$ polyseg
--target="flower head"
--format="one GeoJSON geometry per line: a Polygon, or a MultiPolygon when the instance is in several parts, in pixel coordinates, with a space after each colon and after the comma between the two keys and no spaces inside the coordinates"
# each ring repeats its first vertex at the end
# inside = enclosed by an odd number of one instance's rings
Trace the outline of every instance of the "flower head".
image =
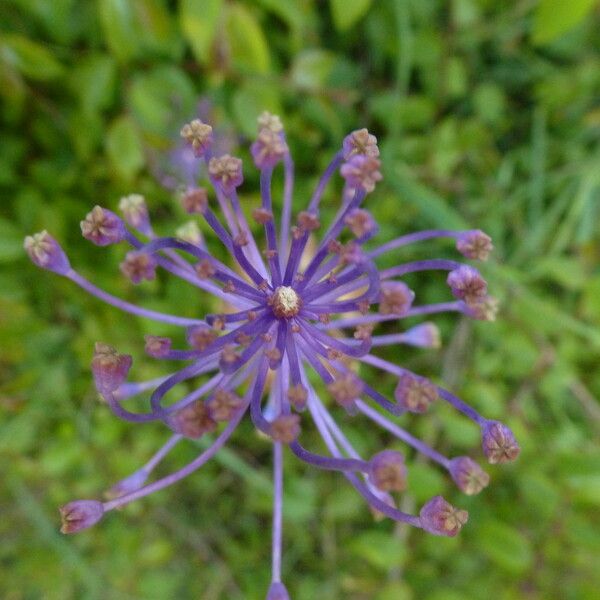
{"type": "Polygon", "coordinates": [[[483,451],[492,464],[514,459],[520,451],[511,431],[500,422],[487,420],[450,391],[378,355],[378,348],[402,344],[427,348],[440,346],[440,332],[432,322],[415,324],[396,333],[375,334],[380,323],[398,326],[403,319],[449,311],[481,319],[489,318],[491,300],[484,280],[476,269],[451,260],[435,259],[401,263],[389,269],[378,269],[376,259],[406,245],[436,238],[455,238],[459,252],[468,258],[484,258],[491,248],[488,236],[477,230],[462,232],[431,230],[401,236],[382,245],[367,246],[378,230],[374,217],[361,205],[382,178],[376,139],[364,128],[350,133],[332,159],[308,204],[292,219],[293,166],[280,118],[265,112],[259,117],[259,134],[250,151],[260,171],[260,205],[254,209],[250,226],[236,194],[243,182],[242,161],[227,154],[216,156],[211,127],[197,119],[182,127],[181,135],[206,165],[222,215],[210,209],[205,188],[189,187],[180,200],[185,211],[202,219],[213,235],[204,240],[195,221],[172,237],[154,235],[143,196],[125,196],[119,203],[125,222],[105,208],[95,207],[82,222],[82,235],[98,246],[121,242],[129,245],[120,270],[133,283],[154,278],[158,268],[182,279],[200,293],[214,296],[224,313],[180,316],[138,306],[103,291],[72,268],[63,250],[46,231],[25,239],[25,247],[34,264],[65,276],[96,297],[130,314],[184,329],[187,346],[177,349],[170,338],[150,334],[145,340],[146,354],[158,360],[183,361],[185,367],[150,381],[127,381],[133,359],[104,343],[96,344],[92,365],[96,387],[116,416],[132,423],[160,422],[168,433],[166,442],[142,467],[109,489],[107,502],[77,501],[62,508],[63,531],[69,533],[93,525],[105,513],[170,485],[198,469],[222,447],[248,412],[264,443],[272,443],[274,472],[273,576],[267,600],[287,600],[289,596],[280,578],[283,452],[290,452],[308,465],[343,474],[379,517],[388,517],[438,535],[457,535],[468,515],[437,496],[424,505],[418,516],[399,510],[392,494],[407,487],[407,467],[401,452],[385,449],[368,460],[362,458],[335,419],[338,414],[362,415],[449,472],[461,491],[474,495],[489,483],[487,475],[468,457],[447,458],[393,421],[400,412],[424,413],[435,400],[444,401],[481,427],[483,451]],[[449,272],[447,280],[456,301],[413,306],[415,294],[402,279],[407,273],[418,274],[441,270],[449,272]],[[147,483],[156,466],[184,438],[209,437],[208,445],[194,460],[173,473],[147,483]],[[322,228],[320,205],[325,187],[337,173],[345,180],[342,203],[333,222],[322,228]],[[323,455],[303,446],[303,425],[311,418],[328,451],[323,455]],[[281,164],[284,180],[281,205],[272,198],[271,173],[281,164]],[[124,400],[150,391],[147,409],[134,412],[124,400]],[[390,378],[398,379],[393,399],[383,392],[390,378]],[[166,395],[179,386],[186,388],[176,401],[166,401],[166,395]],[[378,373],[365,379],[357,364],[378,373]],[[222,252],[211,253],[213,243],[220,243],[222,252]],[[263,230],[260,247],[256,230],[263,230]]]}

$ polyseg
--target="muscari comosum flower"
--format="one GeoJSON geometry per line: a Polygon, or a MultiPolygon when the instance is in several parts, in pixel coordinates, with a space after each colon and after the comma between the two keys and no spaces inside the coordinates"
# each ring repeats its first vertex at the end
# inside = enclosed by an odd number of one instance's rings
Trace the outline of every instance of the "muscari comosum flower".
{"type": "Polygon", "coordinates": [[[282,525],[282,453],[285,446],[302,461],[317,468],[340,472],[377,513],[443,537],[456,535],[469,517],[439,495],[427,502],[416,516],[398,510],[391,494],[406,489],[406,469],[403,453],[387,449],[370,458],[361,458],[335,420],[324,398],[351,415],[362,415],[446,470],[464,494],[477,494],[489,483],[489,475],[470,457],[447,458],[396,424],[392,418],[406,411],[424,414],[435,401],[446,402],[481,427],[483,453],[491,464],[515,460],[520,450],[510,429],[498,421],[489,420],[446,389],[376,355],[376,348],[398,344],[432,348],[439,345],[439,331],[430,321],[395,334],[373,335],[374,327],[383,322],[400,323],[403,318],[452,311],[483,320],[494,319],[496,305],[477,269],[451,260],[421,260],[379,270],[375,259],[410,244],[437,238],[454,238],[458,252],[467,258],[485,260],[492,248],[490,237],[480,231],[430,230],[407,234],[379,246],[370,244],[378,230],[372,215],[360,206],[381,178],[377,139],[364,128],[348,135],[326,169],[306,207],[292,220],[293,165],[280,119],[265,112],[259,119],[259,133],[250,150],[260,173],[261,206],[251,213],[257,228],[262,225],[266,247],[262,252],[242,209],[237,191],[243,180],[241,160],[230,155],[212,156],[212,127],[195,119],[180,131],[197,156],[204,160],[222,217],[217,216],[205,188],[188,188],[181,200],[187,213],[203,218],[236,265],[232,269],[212,255],[197,231],[174,237],[155,236],[143,197],[134,194],[120,201],[123,218],[97,205],[80,224],[84,237],[99,246],[124,242],[130,246],[120,270],[135,283],[152,278],[160,267],[221,300],[232,310],[200,319],[185,318],[141,308],[101,290],[73,269],[58,242],[45,231],[26,238],[25,247],[34,264],[69,278],[89,293],[131,314],[186,328],[187,349],[174,349],[169,338],[146,335],[145,350],[154,359],[187,362],[183,369],[147,383],[126,381],[133,359],[105,343],[96,344],[92,365],[96,387],[116,416],[133,423],[162,422],[171,435],[162,448],[140,469],[111,488],[108,501],[81,500],[62,507],[63,533],[74,533],[95,524],[105,513],[170,485],[196,471],[224,445],[246,413],[273,445],[274,489],[271,600],[289,598],[281,579],[282,525]],[[455,301],[413,306],[414,292],[401,280],[407,273],[447,271],[447,282],[455,301]],[[212,431],[216,436],[211,445],[189,464],[167,476],[147,482],[158,463],[183,438],[197,438],[212,431]],[[318,210],[326,185],[339,172],[345,181],[343,199],[331,225],[323,229],[318,210]],[[394,398],[388,398],[356,373],[360,362],[397,378],[394,398]],[[302,424],[310,415],[330,454],[320,455],[302,445],[302,424]],[[276,220],[271,194],[272,172],[283,162],[284,194],[280,217],[276,220]],[[164,400],[169,391],[188,380],[200,381],[194,390],[168,406],[164,400]],[[147,412],[137,413],[127,408],[127,400],[152,389],[147,412]],[[324,385],[315,386],[307,373],[313,369],[324,385]],[[323,231],[310,254],[308,241],[323,231]]]}

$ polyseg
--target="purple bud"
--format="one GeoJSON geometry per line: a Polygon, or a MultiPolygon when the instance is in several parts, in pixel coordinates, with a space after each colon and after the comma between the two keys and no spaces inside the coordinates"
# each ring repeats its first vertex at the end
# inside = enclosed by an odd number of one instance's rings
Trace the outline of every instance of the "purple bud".
{"type": "Polygon", "coordinates": [[[379,149],[377,145],[377,138],[369,133],[367,129],[365,128],[359,130],[355,130],[344,138],[343,143],[343,154],[345,161],[356,155],[363,155],[370,157],[377,158],[379,155],[379,149]]]}
{"type": "Polygon", "coordinates": [[[300,417],[295,414],[290,414],[288,415],[280,415],[272,421],[270,428],[270,434],[273,440],[279,442],[286,444],[290,444],[297,439],[300,433],[300,417]]]}
{"type": "Polygon", "coordinates": [[[376,183],[382,179],[382,175],[379,170],[380,166],[380,161],[376,158],[363,155],[356,155],[351,157],[349,161],[342,165],[340,172],[342,176],[350,187],[355,188],[361,188],[366,192],[372,192],[375,188],[376,183]]]}
{"type": "Polygon", "coordinates": [[[58,274],[65,275],[70,269],[70,264],[66,255],[58,243],[46,230],[26,237],[24,241],[24,248],[34,264],[41,268],[54,272],[58,274]]]}
{"type": "Polygon", "coordinates": [[[471,259],[484,261],[488,259],[490,253],[493,249],[492,239],[481,230],[470,230],[462,233],[458,236],[456,246],[457,250],[465,257],[471,259]]]}
{"type": "Polygon", "coordinates": [[[191,326],[187,329],[186,336],[187,341],[190,346],[199,351],[203,351],[207,348],[217,339],[218,335],[212,328],[207,325],[200,324],[191,326]]]}
{"type": "Polygon", "coordinates": [[[155,272],[157,264],[156,258],[152,255],[142,251],[132,251],[127,253],[125,260],[120,265],[120,271],[135,284],[139,284],[143,280],[153,280],[155,277],[155,272]]]}
{"type": "Polygon", "coordinates": [[[195,119],[188,123],[184,124],[180,132],[181,137],[191,146],[196,157],[203,156],[210,147],[213,140],[213,131],[211,126],[202,122],[200,119],[195,119]]]}
{"type": "Polygon", "coordinates": [[[184,210],[189,214],[203,214],[206,212],[208,205],[208,197],[206,189],[202,188],[189,188],[181,197],[181,204],[184,210]]]}
{"type": "Polygon", "coordinates": [[[289,151],[287,144],[282,134],[267,128],[264,128],[259,131],[257,139],[251,146],[251,154],[258,169],[273,168],[278,162],[280,162],[289,151]]]}
{"type": "Polygon", "coordinates": [[[449,273],[447,278],[447,282],[454,296],[459,299],[463,300],[468,304],[474,303],[486,295],[487,291],[487,284],[476,269],[470,266],[462,265],[449,273]]]}
{"type": "Polygon", "coordinates": [[[144,335],[145,343],[145,350],[148,355],[154,358],[163,358],[168,355],[172,345],[172,340],[167,337],[162,337],[150,335],[144,335]]]}
{"type": "Polygon", "coordinates": [[[94,500],[78,500],[69,503],[60,508],[62,524],[60,531],[64,534],[68,534],[75,533],[84,529],[91,527],[101,519],[104,513],[104,508],[101,502],[94,500]]]}
{"type": "Polygon", "coordinates": [[[327,385],[327,389],[337,403],[351,413],[354,412],[355,401],[360,398],[364,387],[362,382],[352,373],[341,374],[331,383],[327,385]]]}
{"type": "Polygon", "coordinates": [[[229,421],[234,415],[244,404],[244,400],[232,392],[224,389],[218,389],[207,403],[212,418],[216,421],[229,421]]]}
{"type": "Polygon", "coordinates": [[[461,529],[468,519],[468,512],[464,510],[458,509],[451,505],[441,496],[435,496],[422,507],[419,514],[421,525],[424,530],[435,535],[454,537],[461,529]]]}
{"type": "Polygon", "coordinates": [[[504,463],[512,461],[516,459],[520,453],[520,448],[512,431],[505,425],[497,421],[487,421],[482,429],[482,444],[483,450],[490,464],[504,463]]]}
{"type": "Polygon", "coordinates": [[[473,301],[465,306],[464,312],[472,318],[485,321],[495,321],[499,308],[499,300],[492,296],[486,295],[473,301]]]}
{"type": "Polygon", "coordinates": [[[371,213],[363,209],[357,208],[349,212],[344,219],[344,222],[356,238],[361,238],[371,233],[377,229],[377,225],[371,213]]]}
{"type": "Polygon", "coordinates": [[[209,409],[203,401],[199,400],[181,409],[173,415],[169,417],[168,423],[175,432],[190,438],[195,439],[199,438],[206,433],[210,433],[216,429],[217,423],[212,417],[209,409]]]}
{"type": "Polygon", "coordinates": [[[119,202],[119,209],[123,214],[125,221],[133,228],[147,235],[151,234],[151,229],[148,212],[145,200],[143,196],[139,194],[131,194],[121,198],[119,202]]]}
{"type": "Polygon", "coordinates": [[[103,395],[107,395],[117,390],[120,385],[125,381],[132,364],[132,357],[128,355],[119,354],[114,347],[99,342],[95,344],[94,355],[91,366],[97,390],[103,395]]]}
{"type": "Polygon", "coordinates": [[[402,334],[404,343],[407,344],[418,347],[427,348],[440,348],[441,344],[440,332],[438,326],[431,322],[425,322],[411,328],[402,334]]]}
{"type": "Polygon", "coordinates": [[[449,470],[452,477],[459,489],[468,495],[473,495],[478,493],[488,485],[490,480],[489,476],[477,463],[467,456],[461,456],[453,459],[450,462],[449,470]]]}
{"type": "Polygon", "coordinates": [[[400,316],[404,315],[410,308],[414,299],[415,294],[404,282],[386,281],[381,284],[379,303],[379,312],[384,315],[393,314],[400,316]]]}
{"type": "Polygon", "coordinates": [[[407,471],[402,453],[392,450],[385,450],[373,456],[369,462],[370,471],[369,474],[369,481],[378,489],[385,492],[396,491],[403,491],[406,487],[406,483],[407,471]]]}
{"type": "Polygon", "coordinates": [[[219,157],[214,157],[210,159],[208,166],[208,170],[211,178],[215,184],[220,186],[224,193],[229,194],[235,191],[235,189],[241,185],[243,181],[242,162],[239,158],[233,157],[228,154],[225,154],[219,157]]]}
{"type": "Polygon", "coordinates": [[[117,483],[104,493],[108,499],[114,499],[136,491],[144,486],[149,474],[144,468],[142,468],[117,483]]]}
{"type": "Polygon", "coordinates": [[[274,132],[278,133],[283,131],[283,125],[281,121],[280,117],[265,110],[257,119],[259,130],[268,129],[274,132]]]}
{"type": "Polygon", "coordinates": [[[290,403],[295,409],[300,411],[305,409],[307,403],[308,393],[306,387],[300,383],[294,385],[289,388],[287,393],[287,397],[290,403]]]}
{"type": "Polygon", "coordinates": [[[438,394],[436,386],[427,379],[410,373],[405,373],[400,376],[395,392],[395,397],[399,406],[404,410],[415,413],[422,413],[426,412],[430,404],[438,398],[438,394]]]}
{"type": "Polygon", "coordinates": [[[286,588],[281,582],[273,582],[270,587],[267,595],[266,600],[290,600],[290,597],[286,588]]]}
{"type": "Polygon", "coordinates": [[[99,246],[105,246],[123,241],[126,233],[126,229],[122,220],[115,213],[97,205],[92,210],[80,224],[82,234],[84,238],[99,246]]]}

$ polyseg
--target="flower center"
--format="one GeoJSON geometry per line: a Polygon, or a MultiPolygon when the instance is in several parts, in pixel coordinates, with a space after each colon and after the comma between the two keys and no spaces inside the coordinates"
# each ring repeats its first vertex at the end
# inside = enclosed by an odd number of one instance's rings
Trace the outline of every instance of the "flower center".
{"type": "Polygon", "coordinates": [[[295,316],[299,313],[302,304],[301,299],[294,289],[288,286],[281,286],[276,289],[272,299],[272,306],[274,314],[278,318],[284,318],[288,319],[295,316]]]}

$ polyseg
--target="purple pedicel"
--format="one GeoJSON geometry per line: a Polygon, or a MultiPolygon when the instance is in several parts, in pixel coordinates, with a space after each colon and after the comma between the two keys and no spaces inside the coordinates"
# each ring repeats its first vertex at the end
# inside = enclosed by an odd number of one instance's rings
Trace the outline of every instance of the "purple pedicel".
{"type": "Polygon", "coordinates": [[[242,160],[215,150],[211,127],[197,119],[183,126],[181,134],[193,154],[206,165],[213,193],[193,185],[180,198],[185,211],[203,221],[229,255],[232,267],[213,256],[201,240],[155,236],[143,196],[131,194],[120,201],[123,220],[107,209],[95,207],[81,223],[83,237],[100,246],[122,242],[130,245],[120,269],[135,284],[154,277],[159,268],[216,297],[226,312],[196,318],[176,316],[139,307],[101,290],[71,268],[67,257],[57,242],[45,231],[25,239],[25,248],[35,265],[65,276],[97,298],[132,314],[185,330],[188,348],[172,348],[171,336],[146,335],[145,351],[153,359],[186,362],[184,367],[146,382],[126,382],[132,359],[106,344],[97,343],[92,365],[96,387],[116,415],[130,423],[161,422],[171,436],[146,464],[108,490],[108,501],[80,500],[62,507],[63,532],[70,533],[92,526],[107,512],[171,485],[197,470],[224,445],[246,413],[274,448],[274,484],[272,554],[272,578],[266,600],[290,600],[282,581],[283,453],[286,447],[309,466],[342,473],[376,513],[438,535],[456,536],[469,515],[436,495],[415,516],[398,510],[390,492],[402,492],[408,483],[403,453],[393,449],[384,450],[369,459],[361,458],[334,419],[334,414],[362,415],[447,471],[463,493],[476,494],[488,484],[489,476],[469,457],[448,458],[400,427],[393,418],[404,411],[422,413],[438,398],[480,426],[484,453],[492,464],[515,459],[520,450],[512,432],[503,423],[488,420],[458,397],[429,380],[370,352],[399,344],[433,349],[441,345],[438,327],[428,322],[373,336],[377,324],[398,325],[404,318],[456,312],[479,319],[493,319],[495,304],[480,273],[473,267],[447,259],[419,260],[380,270],[373,260],[410,244],[445,238],[453,239],[464,257],[484,260],[492,248],[490,237],[478,230],[459,231],[437,230],[410,233],[379,246],[364,248],[379,230],[374,219],[361,205],[381,178],[377,139],[364,128],[348,135],[326,169],[307,205],[292,220],[293,165],[281,120],[263,112],[251,153],[260,173],[260,205],[252,211],[255,229],[263,232],[261,249],[243,211],[238,191],[243,182],[242,160]],[[435,275],[437,271],[448,271],[447,281],[456,300],[413,306],[414,293],[401,278],[410,273],[435,275]],[[180,440],[208,435],[215,440],[197,458],[179,470],[147,483],[155,468],[180,440]],[[326,187],[337,174],[345,180],[342,202],[332,222],[324,230],[319,209],[326,187]],[[317,454],[301,444],[303,419],[311,417],[330,454],[317,454]],[[282,205],[273,202],[271,176],[281,162],[284,177],[282,205]],[[151,391],[146,412],[131,412],[122,401],[151,391]],[[393,399],[379,391],[379,379],[396,386],[393,399]],[[187,391],[174,402],[165,396],[183,383],[187,391]],[[356,363],[378,372],[364,380],[357,372],[356,363]],[[314,251],[308,252],[310,236],[319,236],[314,251]],[[308,370],[314,370],[321,384],[315,387],[308,370]],[[323,403],[318,392],[330,398],[323,403]]]}

